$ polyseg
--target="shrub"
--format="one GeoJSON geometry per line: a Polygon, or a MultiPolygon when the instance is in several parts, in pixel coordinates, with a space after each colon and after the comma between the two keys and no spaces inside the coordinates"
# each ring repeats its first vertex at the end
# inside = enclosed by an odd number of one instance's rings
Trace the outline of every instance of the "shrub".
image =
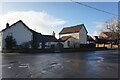
{"type": "Polygon", "coordinates": [[[31,44],[31,42],[26,42],[22,43],[21,47],[25,49],[26,49],[30,48],[31,44]]]}
{"type": "Polygon", "coordinates": [[[16,44],[16,40],[12,37],[14,36],[8,36],[5,38],[5,42],[6,44],[5,45],[7,49],[11,49],[16,46],[17,42],[16,44]]]}
{"type": "Polygon", "coordinates": [[[80,48],[95,48],[95,44],[80,44],[80,48]]]}

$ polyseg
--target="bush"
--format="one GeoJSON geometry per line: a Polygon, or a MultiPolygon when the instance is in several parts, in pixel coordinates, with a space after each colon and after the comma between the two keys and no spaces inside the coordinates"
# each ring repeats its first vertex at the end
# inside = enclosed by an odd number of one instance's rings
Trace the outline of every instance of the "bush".
{"type": "Polygon", "coordinates": [[[80,48],[95,48],[95,44],[80,44],[80,48]]]}
{"type": "Polygon", "coordinates": [[[22,43],[21,47],[25,49],[26,49],[30,48],[31,44],[31,42],[26,42],[22,43]]]}
{"type": "Polygon", "coordinates": [[[5,39],[5,43],[7,43],[5,45],[7,49],[11,49],[17,45],[15,44],[17,44],[15,39],[11,36],[7,36],[5,39]]]}

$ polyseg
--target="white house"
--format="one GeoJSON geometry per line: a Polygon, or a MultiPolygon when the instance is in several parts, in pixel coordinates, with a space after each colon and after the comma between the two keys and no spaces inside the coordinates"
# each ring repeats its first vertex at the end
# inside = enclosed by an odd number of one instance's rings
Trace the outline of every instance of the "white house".
{"type": "Polygon", "coordinates": [[[79,46],[81,44],[86,44],[87,42],[87,33],[88,33],[84,25],[85,24],[81,24],[79,25],[68,27],[66,27],[61,30],[59,34],[60,39],[58,40],[62,40],[60,41],[64,44],[64,48],[75,47],[79,46]]]}
{"type": "Polygon", "coordinates": [[[12,36],[16,41],[17,45],[22,45],[24,43],[28,42],[33,41],[34,45],[33,43],[34,46],[44,42],[45,44],[48,43],[50,44],[48,44],[50,47],[51,43],[52,43],[52,44],[58,40],[54,37],[56,36],[50,35],[42,35],[42,34],[35,31],[31,29],[24,23],[20,20],[15,23],[11,25],[10,26],[7,22],[6,27],[6,28],[1,31],[0,34],[0,48],[1,50],[6,48],[5,43],[6,45],[5,40],[5,38],[8,36],[12,36]],[[37,44],[36,42],[37,40],[37,44]]]}
{"type": "Polygon", "coordinates": [[[7,22],[6,26],[7,27],[0,32],[1,34],[1,49],[6,48],[5,43],[5,38],[8,36],[14,36],[12,37],[16,40],[17,44],[17,45],[21,45],[22,43],[31,41],[33,38],[32,36],[33,34],[32,30],[27,27],[20,19],[19,21],[15,23],[10,26],[7,22]]]}

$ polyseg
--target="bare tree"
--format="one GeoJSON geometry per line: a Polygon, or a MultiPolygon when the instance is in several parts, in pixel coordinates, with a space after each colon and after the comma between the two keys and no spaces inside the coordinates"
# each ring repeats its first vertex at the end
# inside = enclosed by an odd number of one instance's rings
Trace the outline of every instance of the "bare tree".
{"type": "Polygon", "coordinates": [[[116,39],[117,40],[118,48],[120,48],[120,20],[116,19],[112,19],[114,20],[107,21],[104,25],[106,30],[107,29],[110,33],[111,31],[112,36],[111,37],[112,39],[116,39]]]}

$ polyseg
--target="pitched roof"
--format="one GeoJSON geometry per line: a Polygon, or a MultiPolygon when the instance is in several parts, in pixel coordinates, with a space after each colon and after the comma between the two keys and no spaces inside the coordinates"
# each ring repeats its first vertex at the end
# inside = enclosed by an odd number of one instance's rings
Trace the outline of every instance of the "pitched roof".
{"type": "Polygon", "coordinates": [[[96,41],[89,35],[87,35],[87,41],[96,41]]]}
{"type": "Polygon", "coordinates": [[[87,33],[87,31],[84,25],[85,24],[81,24],[79,25],[68,27],[63,28],[59,34],[62,34],[73,33],[79,32],[82,27],[84,27],[87,33]]]}
{"type": "Polygon", "coordinates": [[[112,37],[112,32],[101,32],[100,36],[101,36],[102,38],[104,33],[108,38],[112,37]]]}
{"type": "Polygon", "coordinates": [[[22,23],[27,29],[34,33],[38,33],[37,32],[31,29],[21,20],[18,21],[10,26],[5,28],[5,29],[2,30],[2,32],[12,27],[18,23],[22,23]]]}
{"type": "Polygon", "coordinates": [[[57,42],[58,40],[52,35],[42,35],[43,40],[47,42],[57,42]]]}
{"type": "Polygon", "coordinates": [[[101,32],[101,34],[99,36],[103,38],[110,39],[120,39],[118,35],[118,33],[110,32],[101,32]],[[105,38],[103,34],[107,35],[106,36],[105,38]]]}
{"type": "Polygon", "coordinates": [[[64,36],[59,39],[60,42],[64,42],[73,36],[64,36]]]}
{"type": "Polygon", "coordinates": [[[44,35],[37,33],[33,36],[35,37],[35,41],[40,42],[57,42],[58,41],[54,36],[50,35],[44,35]]]}
{"type": "Polygon", "coordinates": [[[57,42],[57,40],[54,36],[50,35],[42,35],[42,34],[35,31],[31,29],[21,20],[18,21],[10,26],[5,28],[5,29],[2,30],[2,32],[12,27],[18,23],[20,22],[21,23],[30,31],[34,34],[35,41],[44,42],[42,41],[49,42],[57,42]]]}

